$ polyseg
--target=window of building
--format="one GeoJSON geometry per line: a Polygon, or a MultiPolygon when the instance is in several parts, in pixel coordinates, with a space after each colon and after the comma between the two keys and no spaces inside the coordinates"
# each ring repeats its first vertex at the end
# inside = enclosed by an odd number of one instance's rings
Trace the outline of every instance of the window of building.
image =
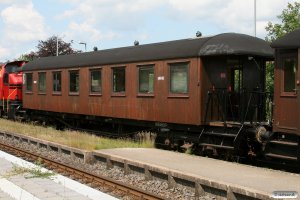
{"type": "Polygon", "coordinates": [[[139,66],[139,93],[153,93],[154,89],[154,65],[147,65],[143,66],[139,66]]]}
{"type": "Polygon", "coordinates": [[[79,71],[77,70],[71,70],[73,71],[69,71],[69,91],[72,93],[78,93],[79,91],[79,71]]]}
{"type": "Polygon", "coordinates": [[[297,61],[296,57],[287,57],[283,59],[284,77],[284,92],[295,92],[296,87],[297,71],[297,61]]]}
{"type": "Polygon", "coordinates": [[[45,93],[46,91],[46,72],[41,72],[39,73],[38,74],[38,91],[41,93],[45,93]]]}
{"type": "Polygon", "coordinates": [[[113,72],[113,92],[125,92],[125,67],[117,67],[112,69],[113,70],[112,74],[113,72]]]}
{"type": "Polygon", "coordinates": [[[186,63],[176,63],[170,64],[170,92],[173,93],[187,93],[188,91],[188,68],[189,64],[185,62],[186,63]]]}
{"type": "Polygon", "coordinates": [[[62,84],[61,79],[61,72],[53,72],[53,92],[61,92],[61,82],[62,84]]]}
{"type": "Polygon", "coordinates": [[[32,92],[33,80],[33,74],[31,73],[26,73],[25,76],[25,87],[27,92],[32,92]]]}
{"type": "Polygon", "coordinates": [[[101,69],[93,69],[95,70],[90,70],[90,92],[93,93],[100,93],[102,92],[101,83],[101,69]]]}

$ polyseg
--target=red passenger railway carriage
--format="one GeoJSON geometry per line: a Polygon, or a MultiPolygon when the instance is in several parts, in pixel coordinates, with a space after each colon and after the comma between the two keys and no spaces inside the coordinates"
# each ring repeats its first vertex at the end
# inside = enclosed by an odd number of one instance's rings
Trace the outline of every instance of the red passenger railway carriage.
{"type": "Polygon", "coordinates": [[[54,57],[40,58],[26,64],[23,68],[25,75],[25,83],[23,89],[24,107],[27,111],[27,115],[31,118],[47,120],[54,120],[65,126],[76,127],[86,127],[101,130],[112,127],[118,135],[138,130],[142,127],[146,130],[154,130],[159,133],[155,144],[169,148],[192,145],[199,153],[225,154],[229,151],[235,151],[246,155],[260,150],[256,137],[261,137],[268,133],[271,122],[267,120],[266,113],[267,107],[265,103],[270,96],[265,90],[265,62],[273,59],[273,52],[268,43],[260,39],[243,34],[225,33],[214,36],[187,39],[151,44],[126,47],[72,55],[54,57]]]}

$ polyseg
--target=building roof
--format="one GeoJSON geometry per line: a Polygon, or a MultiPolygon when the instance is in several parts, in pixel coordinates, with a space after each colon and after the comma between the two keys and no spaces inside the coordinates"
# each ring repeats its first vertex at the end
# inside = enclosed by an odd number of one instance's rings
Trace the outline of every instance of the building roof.
{"type": "Polygon", "coordinates": [[[300,48],[300,29],[298,29],[294,31],[289,33],[284,36],[279,38],[272,43],[271,46],[271,47],[276,48],[288,48],[286,49],[300,48]]]}
{"type": "Polygon", "coordinates": [[[89,66],[105,65],[110,64],[124,64],[134,62],[142,62],[169,59],[175,59],[195,57],[205,56],[228,55],[247,55],[258,56],[273,57],[273,52],[268,43],[261,39],[242,34],[232,33],[225,33],[214,36],[189,39],[185,39],[165,42],[118,48],[96,51],[98,52],[90,52],[77,54],[47,57],[35,59],[36,60],[30,62],[23,67],[23,71],[40,70],[89,66]]]}

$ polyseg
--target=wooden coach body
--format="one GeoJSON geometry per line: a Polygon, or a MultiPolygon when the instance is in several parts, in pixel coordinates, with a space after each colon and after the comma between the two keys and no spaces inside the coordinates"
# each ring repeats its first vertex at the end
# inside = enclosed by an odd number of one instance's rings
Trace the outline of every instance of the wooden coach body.
{"type": "MultiPolygon", "coordinates": [[[[233,79],[230,74],[231,63],[244,67],[242,84],[252,90],[262,82],[260,75],[255,74],[257,70],[257,62],[261,63],[273,56],[273,52],[267,43],[260,39],[241,34],[227,33],[214,36],[181,40],[113,49],[63,56],[40,58],[26,64],[22,69],[30,83],[25,81],[23,88],[24,109],[69,114],[78,114],[86,116],[101,116],[101,117],[165,123],[200,125],[204,124],[205,109],[208,91],[214,88],[230,88],[233,79]],[[96,93],[92,91],[91,73],[95,70],[101,71],[101,90],[96,93]],[[56,88],[57,74],[61,75],[61,90],[56,92],[56,88]],[[78,88],[71,91],[72,80],[78,83],[78,88]],[[146,90],[141,92],[141,81],[146,84],[146,90]],[[258,62],[247,59],[249,56],[255,57],[258,62]],[[40,74],[44,74],[42,84],[40,84],[40,74]],[[146,80],[141,77],[143,72],[146,77],[146,80]],[[75,71],[75,78],[71,75],[75,71]],[[125,78],[121,78],[125,72],[125,78]]],[[[264,72],[257,72],[263,76],[264,72]]]]}
{"type": "Polygon", "coordinates": [[[280,38],[271,44],[272,47],[275,48],[275,63],[274,86],[274,100],[275,104],[274,111],[274,127],[273,125],[274,132],[289,133],[300,135],[300,90],[300,85],[300,28],[280,38]]]}

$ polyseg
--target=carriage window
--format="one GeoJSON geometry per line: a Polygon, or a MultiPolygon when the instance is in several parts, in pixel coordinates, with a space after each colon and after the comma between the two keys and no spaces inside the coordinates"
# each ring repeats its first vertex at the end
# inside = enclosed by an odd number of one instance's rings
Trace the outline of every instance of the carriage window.
{"type": "Polygon", "coordinates": [[[72,94],[72,92],[78,93],[79,91],[79,71],[77,70],[71,70],[73,71],[69,71],[69,90],[72,94]]]}
{"type": "Polygon", "coordinates": [[[144,66],[140,66],[139,69],[139,93],[153,93],[154,89],[154,65],[146,65],[144,66]]]}
{"type": "Polygon", "coordinates": [[[61,92],[61,72],[53,72],[53,92],[61,92]]]}
{"type": "Polygon", "coordinates": [[[113,92],[125,92],[125,67],[119,67],[117,68],[113,68],[113,92]]]}
{"type": "Polygon", "coordinates": [[[25,80],[25,87],[27,92],[32,92],[33,78],[32,73],[26,73],[25,76],[26,77],[25,80]]]}
{"type": "Polygon", "coordinates": [[[284,62],[284,92],[295,92],[296,85],[296,81],[297,75],[296,77],[297,71],[297,62],[296,57],[287,57],[289,58],[285,58],[283,64],[284,62]]]}
{"type": "Polygon", "coordinates": [[[188,63],[173,63],[175,64],[170,64],[170,91],[173,93],[187,93],[188,91],[188,63]]]}
{"type": "Polygon", "coordinates": [[[46,92],[46,72],[42,72],[38,73],[38,91],[42,93],[46,92]]]}
{"type": "Polygon", "coordinates": [[[90,92],[93,93],[101,93],[102,89],[101,88],[101,69],[97,69],[95,70],[91,70],[90,73],[90,92]]]}

